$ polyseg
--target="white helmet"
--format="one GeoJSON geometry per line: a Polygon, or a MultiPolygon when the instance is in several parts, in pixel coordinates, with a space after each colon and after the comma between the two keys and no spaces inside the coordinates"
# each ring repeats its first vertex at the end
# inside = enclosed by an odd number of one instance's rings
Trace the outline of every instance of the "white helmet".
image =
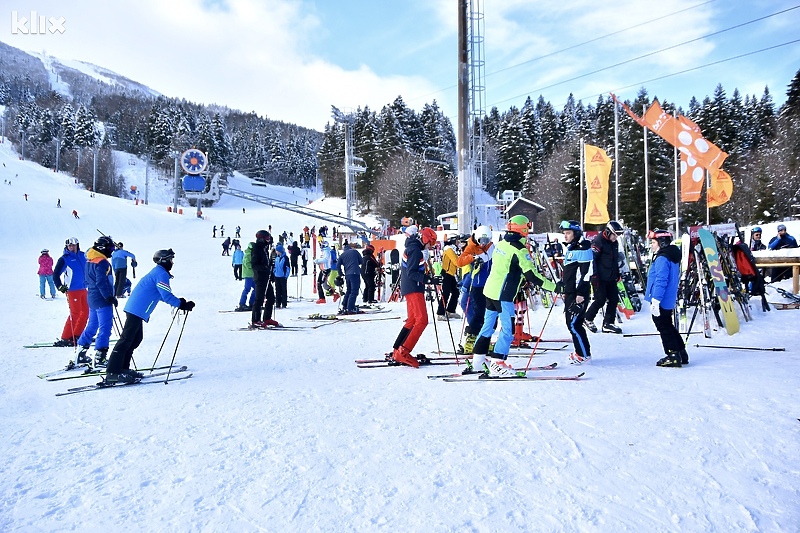
{"type": "Polygon", "coordinates": [[[484,246],[490,243],[492,239],[492,232],[486,225],[482,225],[477,227],[473,234],[474,239],[481,245],[484,246]]]}

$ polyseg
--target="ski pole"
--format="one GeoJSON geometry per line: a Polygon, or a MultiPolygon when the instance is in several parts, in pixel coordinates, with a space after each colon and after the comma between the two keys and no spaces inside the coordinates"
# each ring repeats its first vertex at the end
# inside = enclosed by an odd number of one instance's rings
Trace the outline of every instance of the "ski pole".
{"type": "Polygon", "coordinates": [[[425,287],[426,295],[426,299],[430,301],[431,312],[434,317],[433,319],[435,336],[436,340],[437,347],[437,351],[441,352],[441,348],[438,333],[438,328],[436,324],[435,311],[433,307],[433,303],[434,299],[432,294],[430,294],[433,288],[429,285],[425,287]]]}
{"type": "Polygon", "coordinates": [[[558,299],[559,294],[555,294],[552,304],[547,314],[539,335],[538,336],[527,363],[525,368],[521,370],[526,372],[530,366],[533,357],[537,349],[540,342],[546,326],[552,312],[558,299]]]}
{"type": "Polygon", "coordinates": [[[727,349],[738,350],[761,351],[766,351],[783,352],[787,350],[783,347],[774,347],[770,348],[756,347],[734,346],[725,346],[711,345],[695,344],[694,347],[710,348],[727,349]]]}
{"type": "Polygon", "coordinates": [[[447,317],[447,308],[443,293],[438,287],[439,286],[434,285],[440,301],[445,311],[445,316],[447,319],[447,323],[450,336],[457,364],[461,364],[458,355],[450,322],[449,317],[447,317]]]}
{"type": "Polygon", "coordinates": [[[158,351],[155,359],[150,368],[154,368],[162,350],[167,338],[170,331],[178,314],[179,310],[175,310],[177,311],[173,314],[173,318],[158,351]]]}
{"type": "MultiPolygon", "coordinates": [[[[650,333],[639,333],[623,334],[623,337],[636,337],[653,336],[657,336],[661,334],[657,332],[652,332],[650,333]]],[[[685,335],[692,335],[701,334],[704,332],[690,332],[685,335]]]]}
{"type": "Polygon", "coordinates": [[[165,385],[168,384],[169,379],[171,371],[177,352],[182,336],[188,316],[189,311],[184,311],[184,319],[175,348],[173,355],[164,383],[165,385]]]}

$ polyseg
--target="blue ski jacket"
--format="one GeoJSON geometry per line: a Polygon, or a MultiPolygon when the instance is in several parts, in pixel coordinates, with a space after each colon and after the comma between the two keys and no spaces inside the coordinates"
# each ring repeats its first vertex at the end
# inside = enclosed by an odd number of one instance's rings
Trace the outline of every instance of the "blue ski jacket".
{"type": "Polygon", "coordinates": [[[174,307],[179,307],[181,303],[179,298],[173,295],[171,289],[169,282],[171,275],[160,265],[156,265],[153,269],[140,280],[132,292],[125,306],[124,311],[132,314],[141,318],[146,322],[149,322],[149,318],[159,301],[163,301],[168,304],[174,307]]]}
{"type": "Polygon", "coordinates": [[[86,289],[85,278],[85,270],[86,258],[84,252],[77,250],[75,253],[71,252],[65,247],[62,255],[58,260],[54,269],[53,275],[56,286],[67,285],[69,291],[86,289]],[[63,272],[64,279],[62,284],[61,276],[63,272]]]}
{"type": "Polygon", "coordinates": [[[135,255],[123,249],[117,249],[112,252],[111,259],[111,265],[114,270],[122,269],[126,269],[128,265],[127,258],[131,258],[134,262],[136,260],[135,255]]]}
{"type": "Polygon", "coordinates": [[[87,260],[85,267],[85,281],[87,290],[87,301],[90,309],[98,309],[104,307],[112,306],[106,299],[114,296],[113,272],[110,264],[105,256],[93,248],[90,248],[86,254],[87,260]]]}
{"type": "Polygon", "coordinates": [[[645,294],[645,300],[649,302],[653,299],[659,300],[661,309],[671,310],[676,308],[680,274],[681,251],[677,246],[670,244],[657,252],[648,272],[645,294]]]}

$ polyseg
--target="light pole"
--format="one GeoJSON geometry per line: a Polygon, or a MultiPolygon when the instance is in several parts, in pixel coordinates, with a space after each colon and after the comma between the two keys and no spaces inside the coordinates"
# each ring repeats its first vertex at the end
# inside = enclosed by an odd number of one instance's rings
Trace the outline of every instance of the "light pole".
{"type": "Polygon", "coordinates": [[[97,159],[98,147],[96,143],[93,147],[93,176],[92,195],[96,194],[97,167],[97,159]]]}
{"type": "Polygon", "coordinates": [[[174,168],[174,196],[173,211],[177,214],[177,207],[179,191],[178,179],[179,169],[179,159],[181,154],[177,151],[173,151],[170,155],[174,158],[175,163],[174,168]]]}

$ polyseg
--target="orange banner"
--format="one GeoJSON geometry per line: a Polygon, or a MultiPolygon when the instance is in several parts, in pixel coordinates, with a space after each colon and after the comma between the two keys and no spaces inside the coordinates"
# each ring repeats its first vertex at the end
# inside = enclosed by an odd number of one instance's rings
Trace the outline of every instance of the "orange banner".
{"type": "Polygon", "coordinates": [[[718,170],[728,155],[703,137],[698,126],[688,118],[681,116],[677,119],[663,110],[656,98],[643,117],[649,128],[681,151],[691,155],[701,167],[709,170],[712,174],[718,170]]]}
{"type": "Polygon", "coordinates": [[[610,93],[612,99],[622,107],[630,117],[640,125],[644,127],[648,126],[646,122],[640,117],[635,114],[625,103],[618,100],[616,96],[612,93],[610,93]]]}
{"type": "Polygon", "coordinates": [[[705,170],[699,166],[697,161],[692,157],[683,152],[680,152],[681,178],[681,202],[696,202],[700,200],[705,178],[705,170]]]}
{"type": "Polygon", "coordinates": [[[586,185],[587,189],[587,202],[584,219],[585,223],[594,224],[606,224],[610,219],[608,208],[609,178],[612,162],[610,158],[603,149],[585,143],[584,148],[586,185]]]}
{"type": "Polygon", "coordinates": [[[716,207],[724,204],[730,200],[733,190],[733,185],[731,177],[728,173],[723,170],[719,170],[716,174],[712,174],[711,181],[711,186],[708,192],[708,207],[716,207]]]}

